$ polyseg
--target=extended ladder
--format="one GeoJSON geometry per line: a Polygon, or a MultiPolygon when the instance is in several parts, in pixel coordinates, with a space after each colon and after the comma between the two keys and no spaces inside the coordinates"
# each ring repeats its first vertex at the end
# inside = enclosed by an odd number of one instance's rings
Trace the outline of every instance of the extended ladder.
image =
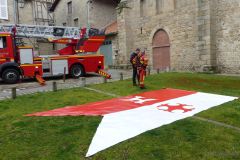
{"type": "Polygon", "coordinates": [[[0,32],[5,32],[12,33],[15,29],[16,27],[16,36],[19,37],[39,38],[63,38],[80,39],[80,35],[81,29],[76,27],[71,27],[53,26],[49,26],[31,25],[26,25],[18,24],[20,25],[5,24],[1,24],[0,27],[0,32]]]}

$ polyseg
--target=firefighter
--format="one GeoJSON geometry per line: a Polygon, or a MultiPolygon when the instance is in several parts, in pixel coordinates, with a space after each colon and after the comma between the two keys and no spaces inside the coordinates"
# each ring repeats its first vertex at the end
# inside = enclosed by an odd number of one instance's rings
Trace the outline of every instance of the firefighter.
{"type": "Polygon", "coordinates": [[[132,65],[133,71],[132,80],[133,82],[133,86],[137,86],[137,84],[136,80],[137,78],[139,84],[139,80],[137,72],[137,58],[139,53],[141,53],[140,49],[138,47],[135,51],[135,52],[132,53],[130,57],[130,62],[132,65]]]}
{"type": "Polygon", "coordinates": [[[148,64],[148,60],[146,56],[145,55],[145,51],[143,52],[138,53],[137,60],[137,72],[139,79],[139,86],[141,89],[145,89],[144,80],[145,80],[146,72],[146,68],[148,64]]]}

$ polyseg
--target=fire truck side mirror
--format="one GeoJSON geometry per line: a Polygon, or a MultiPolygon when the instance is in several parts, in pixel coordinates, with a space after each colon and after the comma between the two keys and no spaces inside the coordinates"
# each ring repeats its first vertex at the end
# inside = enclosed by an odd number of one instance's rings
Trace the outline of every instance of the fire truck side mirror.
{"type": "Polygon", "coordinates": [[[53,35],[55,36],[62,37],[64,34],[65,29],[63,28],[54,28],[53,31],[53,35]]]}

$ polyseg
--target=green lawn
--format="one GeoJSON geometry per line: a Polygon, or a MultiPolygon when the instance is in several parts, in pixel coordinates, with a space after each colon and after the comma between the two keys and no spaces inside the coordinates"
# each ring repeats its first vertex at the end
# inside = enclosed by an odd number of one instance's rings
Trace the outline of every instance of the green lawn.
{"type": "MultiPolygon", "coordinates": [[[[57,92],[42,93],[20,97],[15,100],[0,101],[0,160],[26,160],[30,159],[55,160],[60,160],[64,159],[69,160],[79,160],[84,158],[92,138],[102,117],[23,117],[24,114],[58,108],[70,105],[82,104],[112,98],[112,97],[90,91],[80,88],[81,89],[65,90],[57,92]]],[[[240,159],[240,139],[239,132],[233,129],[226,128],[192,118],[188,118],[160,128],[145,133],[137,137],[110,148],[94,156],[89,159],[103,160],[107,159],[111,160],[120,159],[162,160],[189,160],[203,160],[201,159],[213,160],[240,159]]],[[[235,96],[240,96],[240,78],[205,74],[175,73],[166,73],[147,77],[146,82],[147,89],[143,91],[154,90],[168,87],[228,95],[235,96]]],[[[203,117],[235,126],[240,128],[240,99],[234,101],[198,114],[199,117],[203,117]]],[[[132,87],[131,80],[90,86],[89,87],[123,96],[143,92],[138,87],[132,87]]]]}

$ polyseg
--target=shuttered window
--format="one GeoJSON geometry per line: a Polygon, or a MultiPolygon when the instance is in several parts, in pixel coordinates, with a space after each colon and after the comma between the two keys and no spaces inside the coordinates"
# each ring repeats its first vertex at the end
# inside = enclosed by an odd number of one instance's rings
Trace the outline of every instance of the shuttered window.
{"type": "Polygon", "coordinates": [[[0,19],[6,19],[7,21],[8,17],[8,13],[7,0],[0,0],[0,19]]]}

